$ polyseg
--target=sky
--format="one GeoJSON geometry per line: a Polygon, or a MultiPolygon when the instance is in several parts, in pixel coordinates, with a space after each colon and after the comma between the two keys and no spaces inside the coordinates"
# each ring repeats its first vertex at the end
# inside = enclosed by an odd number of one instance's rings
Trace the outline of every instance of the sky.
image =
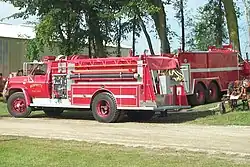
{"type": "MultiPolygon", "coordinates": [[[[245,55],[245,53],[250,51],[250,49],[248,46],[249,41],[248,36],[247,25],[245,16],[244,15],[238,20],[241,46],[242,54],[245,55]]],[[[174,16],[175,11],[173,10],[171,6],[166,6],[167,15],[168,19],[167,24],[169,24],[172,31],[175,31],[180,37],[181,30],[180,26],[175,17],[174,16]]],[[[0,2],[0,19],[3,18],[7,17],[17,12],[18,12],[18,8],[13,7],[12,5],[4,2],[0,2]]],[[[140,37],[136,39],[136,52],[137,54],[141,54],[146,49],[148,49],[148,45],[145,37],[143,33],[141,33],[140,37]]],[[[203,5],[208,1],[206,0],[188,0],[188,2],[187,7],[188,5],[187,11],[192,11],[192,13],[185,13],[188,14],[195,14],[198,7],[202,6],[203,5]]],[[[160,54],[160,41],[156,38],[156,34],[152,33],[150,33],[151,38],[154,49],[156,54],[160,54]]],[[[12,24],[18,25],[27,23],[27,20],[17,19],[12,19],[8,20],[5,20],[2,22],[12,24]]],[[[173,39],[170,44],[172,50],[180,48],[181,45],[178,39],[173,39]]],[[[122,44],[132,47],[132,34],[127,35],[129,36],[127,40],[122,40],[122,44]]],[[[244,8],[243,4],[241,0],[237,2],[241,9],[241,12],[244,12],[244,8]]],[[[149,32],[151,25],[154,23],[150,23],[152,24],[147,25],[149,32]]],[[[28,19],[31,21],[35,20],[34,16],[33,18],[28,19]]]]}

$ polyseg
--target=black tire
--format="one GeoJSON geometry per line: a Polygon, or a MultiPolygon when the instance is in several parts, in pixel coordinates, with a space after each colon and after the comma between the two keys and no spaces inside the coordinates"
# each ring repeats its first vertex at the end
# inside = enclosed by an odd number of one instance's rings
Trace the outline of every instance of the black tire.
{"type": "Polygon", "coordinates": [[[28,117],[31,113],[32,112],[31,108],[27,107],[25,97],[23,92],[18,92],[14,93],[8,98],[7,103],[8,112],[12,115],[11,116],[18,118],[24,118],[28,117]]]}
{"type": "Polygon", "coordinates": [[[133,121],[148,121],[152,119],[152,118],[155,114],[155,113],[154,111],[138,112],[131,111],[127,113],[128,118],[132,120],[133,121]]]}
{"type": "Polygon", "coordinates": [[[219,101],[220,94],[220,90],[218,86],[215,82],[211,82],[208,87],[207,100],[208,103],[211,103],[219,101]]]}
{"type": "Polygon", "coordinates": [[[197,83],[199,84],[196,84],[194,90],[194,94],[189,96],[188,98],[189,102],[189,104],[193,106],[204,105],[206,101],[206,90],[202,84],[201,83],[197,83]]]}
{"type": "Polygon", "coordinates": [[[64,110],[60,108],[45,108],[43,109],[45,114],[49,117],[55,117],[60,116],[63,112],[64,110]]]}
{"type": "Polygon", "coordinates": [[[122,111],[117,110],[117,106],[115,98],[109,93],[108,92],[104,92],[95,96],[93,100],[91,105],[92,111],[92,113],[95,119],[100,122],[107,123],[112,123],[117,122],[120,116],[121,112],[122,111]]]}
{"type": "Polygon", "coordinates": [[[222,101],[219,105],[219,110],[221,114],[225,114],[226,113],[226,109],[224,101],[223,103],[222,101]]]}

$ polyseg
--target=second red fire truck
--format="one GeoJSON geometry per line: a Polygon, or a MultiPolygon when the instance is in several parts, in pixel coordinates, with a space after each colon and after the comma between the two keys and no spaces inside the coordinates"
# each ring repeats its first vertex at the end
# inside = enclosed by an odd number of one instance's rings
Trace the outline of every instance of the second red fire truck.
{"type": "Polygon", "coordinates": [[[219,101],[221,99],[221,95],[226,92],[228,88],[228,84],[233,81],[242,80],[250,76],[250,67],[248,61],[246,61],[239,63],[239,55],[237,51],[233,50],[232,45],[225,45],[221,48],[211,47],[210,46],[208,51],[200,52],[201,51],[187,52],[178,52],[177,58],[181,66],[182,72],[184,76],[184,81],[185,89],[188,99],[189,104],[193,106],[198,105],[202,105],[208,103],[219,101]]]}

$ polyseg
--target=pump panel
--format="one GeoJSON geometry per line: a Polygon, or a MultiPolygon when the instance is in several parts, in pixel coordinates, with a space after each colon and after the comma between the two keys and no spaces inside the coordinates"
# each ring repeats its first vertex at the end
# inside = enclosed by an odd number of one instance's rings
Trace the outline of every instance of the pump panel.
{"type": "Polygon", "coordinates": [[[61,74],[63,75],[54,75],[53,78],[53,84],[52,89],[53,89],[52,93],[52,97],[58,99],[67,99],[67,75],[61,74]]]}

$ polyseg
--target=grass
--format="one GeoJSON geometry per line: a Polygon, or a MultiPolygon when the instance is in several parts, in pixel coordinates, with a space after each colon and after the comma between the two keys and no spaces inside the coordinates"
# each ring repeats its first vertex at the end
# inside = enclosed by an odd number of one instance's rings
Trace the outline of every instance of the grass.
{"type": "Polygon", "coordinates": [[[5,116],[9,116],[9,114],[7,110],[7,107],[5,103],[0,102],[0,116],[3,116],[1,117],[5,116]]]}
{"type": "Polygon", "coordinates": [[[217,107],[219,103],[212,103],[208,104],[199,106],[194,106],[196,107],[191,108],[191,110],[200,111],[204,111],[212,109],[217,107]]]}
{"type": "Polygon", "coordinates": [[[193,121],[188,122],[186,123],[192,124],[209,125],[235,125],[246,126],[250,126],[250,112],[244,112],[234,111],[236,112],[232,112],[222,115],[216,115],[208,116],[204,118],[199,118],[193,121]]]}
{"type": "Polygon", "coordinates": [[[250,166],[250,160],[240,158],[240,160],[235,157],[223,155],[209,155],[201,153],[185,152],[184,151],[180,152],[169,150],[154,150],[138,148],[131,148],[113,145],[90,144],[85,142],[69,141],[52,140],[38,139],[22,137],[0,136],[0,166],[27,167],[33,167],[31,166],[41,167],[45,166],[50,167],[66,167],[70,166],[98,167],[106,166],[111,167],[126,167],[124,166],[133,167],[133,166],[140,167],[140,166],[144,167],[148,166],[153,167],[166,167],[164,166],[173,167],[208,167],[213,166],[228,167],[232,167],[236,166],[241,167],[245,167],[250,166]]]}
{"type": "MultiPolygon", "coordinates": [[[[11,117],[11,116],[8,111],[7,108],[7,104],[2,102],[0,102],[0,117],[11,117]]],[[[44,113],[39,111],[38,112],[34,112],[30,115],[34,116],[43,114],[44,116],[44,113]]]]}
{"type": "MultiPolygon", "coordinates": [[[[239,105],[234,111],[230,111],[228,104],[226,107],[227,109],[227,113],[220,115],[222,114],[216,114],[201,118],[198,118],[192,121],[187,122],[193,124],[208,125],[233,125],[246,126],[250,126],[250,111],[242,111],[242,105],[239,105]]],[[[217,103],[213,104],[208,104],[213,107],[210,108],[213,108],[215,107],[219,104],[217,103]]],[[[203,106],[199,106],[201,111],[203,106]]],[[[207,109],[205,104],[205,107],[203,108],[207,109]]],[[[239,104],[241,104],[240,102],[239,104]]]]}

